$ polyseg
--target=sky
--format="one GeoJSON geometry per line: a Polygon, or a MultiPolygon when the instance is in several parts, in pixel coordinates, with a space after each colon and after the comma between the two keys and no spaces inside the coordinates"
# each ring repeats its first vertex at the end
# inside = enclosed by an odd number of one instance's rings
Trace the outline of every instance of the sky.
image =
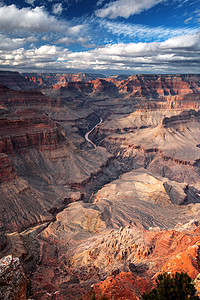
{"type": "Polygon", "coordinates": [[[69,72],[89,72],[108,75],[119,74],[141,74],[152,73],[163,74],[186,73],[200,73],[200,0],[61,0],[0,0],[0,69],[23,72],[54,72],[58,73],[69,72]]]}

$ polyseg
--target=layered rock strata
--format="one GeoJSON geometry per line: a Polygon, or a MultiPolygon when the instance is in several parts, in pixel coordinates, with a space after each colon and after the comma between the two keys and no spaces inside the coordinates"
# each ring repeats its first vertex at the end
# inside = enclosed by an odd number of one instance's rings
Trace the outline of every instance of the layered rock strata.
{"type": "Polygon", "coordinates": [[[18,90],[32,90],[36,88],[35,84],[24,78],[24,76],[21,76],[20,73],[16,72],[4,71],[0,71],[0,84],[6,86],[11,89],[18,90]]]}

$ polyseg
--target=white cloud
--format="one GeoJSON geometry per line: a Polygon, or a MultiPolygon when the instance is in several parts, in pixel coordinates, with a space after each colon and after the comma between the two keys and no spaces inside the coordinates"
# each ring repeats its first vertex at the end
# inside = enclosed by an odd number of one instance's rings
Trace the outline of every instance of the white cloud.
{"type": "Polygon", "coordinates": [[[196,51],[200,50],[200,32],[194,35],[187,35],[178,37],[174,37],[169,39],[161,44],[162,49],[163,48],[172,49],[180,49],[184,50],[191,49],[194,51],[196,50],[196,51]]]}
{"type": "Polygon", "coordinates": [[[76,35],[80,33],[80,31],[84,29],[85,27],[85,25],[77,25],[72,27],[71,26],[68,30],[68,33],[71,35],[76,35]]]}
{"type": "Polygon", "coordinates": [[[148,71],[151,73],[156,69],[162,72],[187,72],[198,72],[200,60],[199,58],[200,48],[200,34],[194,34],[196,35],[191,35],[174,38],[166,40],[165,42],[141,43],[118,44],[110,45],[85,52],[68,53],[62,57],[59,57],[60,61],[68,60],[68,65],[75,68],[91,68],[100,70],[104,70],[108,69],[113,70],[132,70],[132,73],[136,68],[140,68],[144,72],[148,71]]]}
{"type": "Polygon", "coordinates": [[[108,3],[102,8],[95,11],[97,12],[95,12],[98,17],[103,18],[107,17],[111,19],[118,17],[128,18],[129,16],[141,13],[143,11],[147,10],[161,2],[163,1],[161,0],[117,0],[108,3]]]}
{"type": "Polygon", "coordinates": [[[53,45],[54,46],[48,45],[43,45],[45,46],[41,46],[40,48],[34,50],[34,55],[35,53],[36,57],[40,56],[38,57],[49,57],[51,54],[52,56],[56,55],[59,49],[58,47],[57,49],[57,47],[53,45]]]}
{"type": "Polygon", "coordinates": [[[64,44],[68,46],[69,45],[72,43],[73,43],[73,39],[69,37],[64,37],[62,38],[57,41],[57,44],[64,44]]]}
{"type": "Polygon", "coordinates": [[[97,4],[95,5],[99,6],[102,5],[105,0],[98,0],[97,4]]]}
{"type": "Polygon", "coordinates": [[[54,14],[58,15],[62,13],[63,10],[62,3],[57,3],[53,5],[52,10],[53,14],[54,14]]]}
{"type": "Polygon", "coordinates": [[[76,43],[84,45],[86,44],[88,40],[87,39],[87,38],[80,37],[78,38],[65,37],[60,39],[57,42],[57,44],[65,44],[67,46],[71,44],[75,44],[76,43]]]}
{"type": "Polygon", "coordinates": [[[26,3],[32,5],[34,5],[35,0],[25,0],[26,3]]]}
{"type": "Polygon", "coordinates": [[[23,48],[21,48],[11,51],[0,51],[0,62],[2,67],[4,66],[8,66],[12,69],[12,66],[16,66],[29,69],[30,71],[30,68],[39,67],[37,68],[42,67],[47,68],[49,64],[51,65],[55,65],[57,59],[60,53],[64,54],[68,51],[67,49],[63,50],[62,50],[58,47],[49,45],[45,45],[35,49],[31,49],[27,50],[23,48]]]}
{"type": "Polygon", "coordinates": [[[191,17],[187,18],[184,22],[186,24],[188,24],[191,20],[192,22],[193,17],[191,17]]]}
{"type": "Polygon", "coordinates": [[[30,37],[26,38],[26,41],[29,42],[38,42],[39,41],[37,37],[33,36],[28,36],[30,37]]]}
{"type": "Polygon", "coordinates": [[[13,4],[13,5],[0,7],[0,26],[1,30],[11,31],[16,30],[22,30],[40,32],[58,31],[62,31],[66,29],[66,27],[63,23],[59,21],[54,17],[47,14],[42,7],[29,8],[25,8],[19,9],[13,4]]]}
{"type": "Polygon", "coordinates": [[[151,27],[143,25],[138,24],[134,24],[119,22],[107,20],[101,20],[103,19],[99,20],[99,25],[107,30],[111,33],[118,36],[122,36],[121,35],[134,38],[137,38],[141,40],[150,41],[153,39],[155,41],[161,41],[170,37],[173,37],[183,35],[194,34],[198,32],[200,28],[166,28],[161,26],[159,27],[151,27]]]}
{"type": "Polygon", "coordinates": [[[24,38],[11,38],[6,36],[2,34],[0,34],[0,50],[10,50],[18,48],[24,45],[26,41],[25,40],[24,38]]]}
{"type": "Polygon", "coordinates": [[[107,72],[115,70],[119,73],[124,72],[135,73],[133,72],[148,73],[199,73],[200,57],[200,33],[197,34],[182,36],[171,38],[163,42],[139,43],[120,43],[97,48],[92,50],[72,53],[66,49],[50,45],[45,45],[40,47],[27,50],[23,48],[15,50],[0,50],[0,60],[1,68],[16,68],[19,70],[35,70],[52,71],[77,70],[84,71],[93,69],[98,71],[107,72]]]}

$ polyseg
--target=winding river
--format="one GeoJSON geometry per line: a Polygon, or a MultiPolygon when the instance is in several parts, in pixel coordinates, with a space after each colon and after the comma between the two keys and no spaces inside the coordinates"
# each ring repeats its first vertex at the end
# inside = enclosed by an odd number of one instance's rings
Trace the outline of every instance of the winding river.
{"type": "Polygon", "coordinates": [[[94,146],[95,150],[97,146],[92,142],[89,138],[90,133],[100,124],[104,121],[102,120],[104,119],[100,118],[100,122],[99,122],[89,131],[85,134],[85,137],[86,141],[87,141],[94,146]]]}

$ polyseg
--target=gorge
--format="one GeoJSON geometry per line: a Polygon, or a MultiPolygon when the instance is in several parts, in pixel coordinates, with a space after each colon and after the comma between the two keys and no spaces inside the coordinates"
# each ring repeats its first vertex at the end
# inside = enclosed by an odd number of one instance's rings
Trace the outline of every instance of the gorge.
{"type": "Polygon", "coordinates": [[[22,294],[15,299],[76,299],[89,300],[93,292],[98,300],[103,294],[109,299],[139,299],[141,293],[148,290],[155,285],[156,276],[162,272],[186,272],[191,276],[200,296],[200,137],[200,74],[155,75],[105,76],[100,74],[70,73],[23,74],[0,71],[0,189],[1,193],[0,210],[0,259],[8,261],[7,271],[1,273],[1,260],[0,264],[0,278],[16,268],[22,273],[18,278],[18,287],[22,286],[22,294]],[[28,281],[28,292],[24,290],[28,281]]]}

